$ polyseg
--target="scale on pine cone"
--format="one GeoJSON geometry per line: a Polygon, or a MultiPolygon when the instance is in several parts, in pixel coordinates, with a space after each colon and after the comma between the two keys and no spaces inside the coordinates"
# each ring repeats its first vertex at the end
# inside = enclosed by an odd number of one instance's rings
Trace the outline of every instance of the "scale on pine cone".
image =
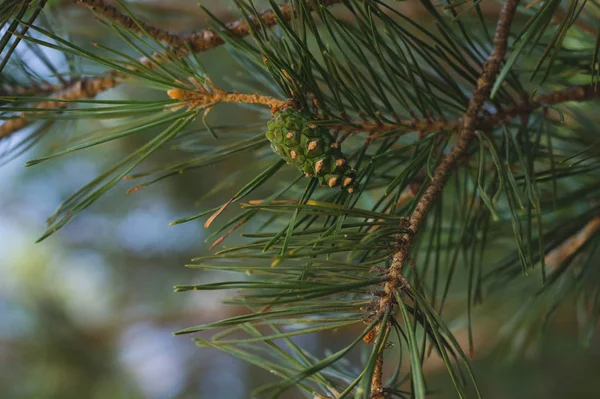
{"type": "Polygon", "coordinates": [[[300,112],[291,108],[285,108],[274,113],[272,119],[267,123],[268,129],[266,135],[270,142],[273,150],[277,153],[289,164],[293,165],[307,176],[318,178],[321,185],[332,187],[340,186],[349,192],[353,192],[356,185],[355,181],[356,171],[349,166],[346,157],[342,154],[340,146],[333,138],[326,127],[311,124],[310,119],[300,112]]]}

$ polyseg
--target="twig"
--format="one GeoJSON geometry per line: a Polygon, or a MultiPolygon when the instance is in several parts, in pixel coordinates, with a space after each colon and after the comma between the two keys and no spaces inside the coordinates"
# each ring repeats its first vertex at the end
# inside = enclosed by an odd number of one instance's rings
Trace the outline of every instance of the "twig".
{"type": "Polygon", "coordinates": [[[502,9],[494,40],[494,49],[489,59],[483,67],[483,71],[479,79],[462,122],[462,127],[458,141],[447,156],[440,163],[434,173],[433,179],[418,203],[411,217],[410,227],[415,232],[437,194],[441,191],[449,173],[457,160],[466,150],[474,136],[475,131],[477,127],[478,115],[482,107],[489,96],[491,88],[500,69],[501,63],[505,54],[510,25],[514,17],[519,0],[508,0],[502,9]]]}
{"type": "MultiPolygon", "coordinates": [[[[347,134],[358,133],[372,133],[376,136],[393,131],[400,131],[404,129],[407,132],[418,132],[424,135],[439,132],[443,130],[451,130],[459,124],[460,120],[449,121],[441,120],[399,120],[393,123],[389,123],[369,121],[349,121],[352,125],[334,125],[333,129],[347,134]]],[[[375,137],[370,140],[377,139],[375,137]]]]}
{"type": "Polygon", "coordinates": [[[14,85],[10,85],[0,86],[0,97],[6,97],[27,96],[61,92],[60,91],[72,82],[68,82],[64,84],[54,84],[48,83],[40,84],[36,84],[29,86],[14,85]]]}
{"type": "MultiPolygon", "coordinates": [[[[474,121],[469,122],[472,129],[490,130],[509,122],[519,115],[526,115],[540,108],[568,102],[584,102],[600,98],[600,90],[596,90],[595,84],[590,84],[553,91],[538,95],[529,100],[524,101],[491,115],[479,116],[474,121]]],[[[400,120],[394,123],[381,123],[369,121],[349,121],[354,125],[337,125],[333,127],[337,130],[348,133],[361,132],[382,134],[405,128],[407,132],[417,132],[423,135],[439,132],[444,130],[450,132],[459,127],[464,125],[465,119],[458,119],[449,121],[437,120],[400,120]]]]}
{"type": "MultiPolygon", "coordinates": [[[[85,98],[93,97],[96,93],[107,90],[118,84],[115,78],[110,76],[106,76],[101,79],[95,78],[83,79],[79,80],[73,85],[56,94],[56,100],[75,100],[85,98]]],[[[18,118],[6,120],[0,127],[0,139],[7,137],[14,132],[29,125],[33,121],[26,118],[26,113],[20,113],[18,118]]],[[[35,108],[52,109],[56,109],[65,108],[68,104],[67,102],[55,101],[45,101],[37,104],[35,108]]]]}
{"type": "MultiPolygon", "coordinates": [[[[510,27],[514,18],[519,0],[507,0],[501,10],[494,38],[494,48],[483,69],[462,122],[462,126],[458,141],[447,156],[445,156],[435,170],[432,179],[424,193],[418,202],[410,218],[409,226],[413,234],[404,234],[400,241],[400,249],[393,254],[392,263],[387,273],[387,281],[384,286],[384,295],[380,298],[379,309],[380,313],[385,312],[393,303],[394,294],[404,279],[402,275],[402,269],[408,258],[414,235],[433,201],[441,191],[448,177],[456,162],[468,148],[470,143],[475,135],[479,112],[488,98],[493,84],[500,69],[501,63],[505,55],[510,27]]],[[[375,385],[381,381],[381,375],[374,374],[373,379],[373,399],[383,399],[383,387],[375,385]]]]}
{"type": "Polygon", "coordinates": [[[196,108],[209,110],[215,105],[219,103],[237,103],[260,104],[269,106],[273,112],[287,105],[288,102],[271,97],[257,94],[250,94],[234,92],[227,92],[216,87],[207,80],[207,88],[201,85],[197,85],[197,91],[191,91],[179,89],[171,89],[167,92],[170,98],[180,100],[180,104],[176,104],[175,107],[178,108],[182,106],[186,106],[190,109],[196,108]]]}
{"type": "Polygon", "coordinates": [[[185,47],[186,40],[184,37],[151,25],[138,19],[135,20],[128,15],[124,14],[115,7],[107,4],[102,0],[72,0],[76,3],[81,4],[86,6],[96,13],[110,20],[117,22],[126,28],[139,34],[144,34],[145,32],[154,38],[174,48],[181,47],[185,47]]]}
{"type": "Polygon", "coordinates": [[[578,250],[596,234],[600,228],[600,217],[595,217],[587,223],[581,230],[566,240],[559,246],[550,252],[545,257],[545,261],[546,267],[550,270],[555,270],[568,258],[578,250]]]}
{"type": "Polygon", "coordinates": [[[501,125],[511,120],[518,115],[528,114],[541,107],[560,104],[566,102],[582,102],[600,98],[600,91],[596,90],[595,84],[590,84],[553,91],[533,97],[533,99],[520,103],[497,113],[491,115],[485,118],[480,118],[477,127],[484,130],[501,125]]]}
{"type": "Polygon", "coordinates": [[[371,384],[371,397],[375,399],[376,398],[384,398],[385,396],[384,392],[383,379],[383,349],[382,347],[379,355],[376,360],[374,372],[373,377],[371,384]]]}
{"type": "MultiPolygon", "coordinates": [[[[252,29],[245,18],[228,24],[227,29],[219,32],[212,29],[205,29],[187,36],[180,46],[169,48],[176,56],[182,57],[188,54],[188,48],[196,53],[211,50],[226,43],[219,35],[225,32],[230,36],[240,38],[250,35],[252,29]]],[[[113,69],[103,76],[83,79],[75,82],[55,95],[56,98],[73,100],[91,98],[102,92],[117,86],[128,74],[113,69]]],[[[0,139],[7,137],[14,132],[34,122],[28,119],[21,112],[20,119],[12,119],[0,125],[0,139]]],[[[259,29],[263,26],[272,27],[278,23],[277,15],[271,8],[260,13],[260,22],[251,18],[255,27],[259,29]]],[[[144,58],[139,61],[143,66],[151,69],[155,68],[154,60],[168,61],[168,56],[164,54],[154,54],[151,59],[144,58]]],[[[279,6],[279,10],[284,19],[288,20],[292,18],[293,12],[290,4],[285,3],[279,6]]],[[[36,105],[37,108],[64,108],[67,103],[55,102],[44,102],[36,105]]],[[[320,0],[320,6],[332,6],[342,2],[342,0],[320,0]]],[[[118,23],[130,23],[123,19],[123,15],[119,13],[120,16],[114,15],[118,23]]],[[[90,3],[99,4],[104,2],[91,0],[85,1],[86,5],[90,3]]],[[[106,10],[108,19],[112,14],[106,10]]]]}

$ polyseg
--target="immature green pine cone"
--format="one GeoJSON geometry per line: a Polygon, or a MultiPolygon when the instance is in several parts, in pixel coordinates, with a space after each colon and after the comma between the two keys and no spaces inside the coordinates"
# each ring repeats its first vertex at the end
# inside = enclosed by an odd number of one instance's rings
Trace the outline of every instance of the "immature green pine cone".
{"type": "Polygon", "coordinates": [[[268,129],[266,135],[270,142],[273,150],[277,153],[289,164],[293,165],[307,176],[318,178],[321,185],[332,187],[340,186],[349,192],[353,192],[356,186],[355,180],[356,172],[348,164],[346,157],[342,154],[340,145],[336,143],[326,127],[311,124],[310,119],[300,112],[292,108],[285,108],[274,113],[272,119],[267,123],[268,129]]]}

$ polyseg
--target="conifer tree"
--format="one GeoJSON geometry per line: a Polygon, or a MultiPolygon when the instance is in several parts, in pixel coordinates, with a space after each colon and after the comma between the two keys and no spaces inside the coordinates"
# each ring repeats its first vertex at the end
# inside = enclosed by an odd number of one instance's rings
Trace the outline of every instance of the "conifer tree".
{"type": "Polygon", "coordinates": [[[285,397],[288,389],[298,389],[311,398],[423,398],[430,394],[422,367],[429,357],[440,357],[460,398],[480,396],[470,359],[478,353],[472,322],[475,312],[495,312],[507,338],[520,336],[521,342],[537,339],[560,306],[578,313],[584,345],[593,337],[600,313],[600,272],[595,251],[599,242],[600,144],[597,132],[600,3],[595,0],[481,1],[290,0],[279,4],[272,0],[262,12],[253,0],[233,0],[239,19],[227,24],[211,13],[213,28],[185,34],[166,31],[140,19],[125,1],[75,0],[79,7],[88,7],[129,49],[125,52],[99,44],[91,49],[75,42],[60,30],[60,6],[44,0],[4,0],[0,5],[0,127],[4,163],[38,143],[83,130],[75,142],[26,164],[31,166],[81,150],[102,151],[102,144],[150,130],[152,138],[62,202],[39,240],[48,238],[123,180],[139,180],[128,193],[190,170],[233,162],[244,154],[250,161],[205,195],[209,197],[225,193],[229,201],[172,223],[204,222],[213,254],[195,259],[189,267],[230,272],[227,281],[176,286],[175,291],[238,290],[227,302],[246,308],[246,313],[177,331],[176,335],[213,331],[213,338],[193,338],[196,346],[215,348],[267,370],[281,379],[255,390],[249,397],[285,397]],[[318,356],[297,343],[295,336],[341,330],[353,331],[354,338],[326,356],[318,356]],[[212,50],[223,46],[246,73],[242,76],[221,76],[203,67],[212,50]],[[117,86],[132,84],[156,90],[161,99],[113,100],[97,96],[117,86]],[[176,144],[178,161],[150,171],[137,167],[158,151],[169,151],[176,144]],[[236,124],[235,112],[243,106],[258,112],[260,123],[236,124]],[[117,121],[101,131],[85,132],[85,121],[97,118],[117,121]],[[212,123],[208,113],[215,107],[229,107],[232,117],[212,123]],[[452,327],[462,320],[469,338],[467,347],[460,346],[452,327]],[[47,49],[58,50],[64,58],[60,63],[47,57],[47,49]],[[35,57],[46,72],[31,69],[28,57],[35,57]],[[346,361],[351,352],[363,355],[350,366],[346,361]],[[95,75],[79,68],[94,66],[95,75]],[[236,235],[244,242],[227,244],[236,235]],[[407,4],[420,15],[409,14],[407,4]]]}

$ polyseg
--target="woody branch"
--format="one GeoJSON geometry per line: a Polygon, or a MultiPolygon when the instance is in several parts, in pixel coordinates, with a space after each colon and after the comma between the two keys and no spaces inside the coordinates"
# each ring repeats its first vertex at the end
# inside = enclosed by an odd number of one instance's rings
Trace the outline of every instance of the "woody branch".
{"type": "MultiPolygon", "coordinates": [[[[384,293],[380,299],[379,306],[379,311],[382,315],[393,303],[393,299],[398,288],[407,283],[402,273],[402,269],[408,260],[414,236],[432,203],[441,191],[451,171],[460,157],[466,152],[475,134],[479,112],[488,98],[501,66],[502,61],[506,52],[508,37],[511,25],[515,15],[519,0],[507,0],[501,10],[494,38],[494,48],[483,69],[462,122],[458,140],[450,152],[442,160],[435,169],[433,177],[424,193],[419,200],[409,220],[409,224],[412,234],[403,234],[399,243],[400,249],[393,254],[391,265],[386,274],[387,280],[384,286],[384,293]]],[[[384,399],[383,374],[383,367],[377,367],[372,380],[372,398],[377,399],[384,399]]],[[[389,328],[389,326],[379,326],[379,328],[389,328]]],[[[383,351],[379,356],[383,360],[383,351]]]]}

